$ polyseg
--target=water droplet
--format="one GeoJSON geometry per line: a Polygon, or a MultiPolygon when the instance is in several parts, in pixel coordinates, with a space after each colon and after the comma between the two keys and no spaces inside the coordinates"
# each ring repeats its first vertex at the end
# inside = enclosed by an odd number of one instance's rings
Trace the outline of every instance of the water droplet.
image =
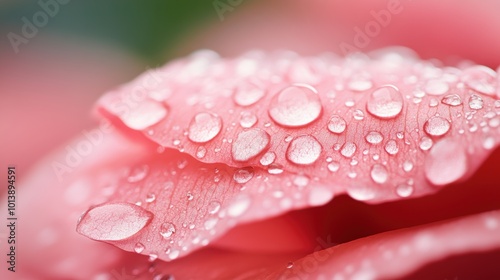
{"type": "Polygon", "coordinates": [[[237,105],[244,106],[248,106],[252,105],[256,103],[265,95],[265,91],[260,88],[257,86],[251,83],[243,83],[243,84],[239,86],[236,90],[233,95],[233,100],[237,105]]]}
{"type": "Polygon", "coordinates": [[[422,151],[426,151],[430,149],[433,145],[433,140],[430,138],[426,136],[424,136],[420,139],[419,144],[419,146],[422,151]]]}
{"type": "Polygon", "coordinates": [[[246,211],[249,207],[251,203],[251,198],[246,195],[241,195],[237,197],[236,197],[234,201],[230,204],[227,210],[228,215],[231,217],[238,217],[245,213],[246,211]]]}
{"type": "Polygon", "coordinates": [[[452,94],[444,97],[442,97],[444,98],[440,101],[444,104],[451,106],[458,106],[462,104],[462,102],[461,97],[457,94],[452,94]]]}
{"type": "Polygon", "coordinates": [[[237,139],[233,142],[231,151],[233,160],[240,162],[247,161],[257,156],[269,147],[270,137],[268,133],[263,130],[257,128],[253,128],[242,132],[238,134],[237,139]]]}
{"type": "Polygon", "coordinates": [[[357,145],[351,142],[346,142],[342,147],[340,152],[344,157],[349,158],[353,156],[357,149],[357,145]]]}
{"type": "Polygon", "coordinates": [[[450,138],[445,138],[434,145],[426,158],[424,165],[425,174],[429,182],[435,185],[440,186],[455,182],[464,176],[467,171],[467,156],[459,140],[450,138]]]}
{"type": "Polygon", "coordinates": [[[142,243],[138,242],[139,243],[136,243],[134,247],[134,251],[137,253],[140,253],[144,251],[145,247],[142,243]]]}
{"type": "Polygon", "coordinates": [[[353,113],[353,115],[354,119],[360,121],[364,119],[364,112],[362,110],[358,109],[356,109],[353,113]]]}
{"type": "Polygon", "coordinates": [[[240,184],[244,184],[251,180],[252,179],[254,175],[254,171],[253,167],[244,167],[246,168],[237,169],[233,175],[233,178],[236,182],[240,184]]]}
{"type": "Polygon", "coordinates": [[[128,107],[131,110],[126,110],[125,113],[119,113],[121,119],[125,125],[132,129],[137,130],[143,130],[158,123],[167,116],[168,110],[164,106],[157,102],[150,100],[144,100],[139,103],[133,108],[128,107]]]}
{"type": "Polygon", "coordinates": [[[319,157],[322,151],[322,147],[316,138],[312,136],[308,135],[302,135],[292,140],[287,149],[286,154],[287,159],[292,162],[296,164],[303,165],[308,165],[314,163],[319,157]]]}
{"type": "Polygon", "coordinates": [[[406,172],[411,172],[409,171],[413,170],[414,165],[411,161],[407,160],[403,163],[403,170],[406,172]]]}
{"type": "Polygon", "coordinates": [[[204,222],[204,226],[205,230],[211,230],[216,226],[218,222],[218,218],[217,218],[214,217],[209,219],[204,222]]]}
{"type": "Polygon", "coordinates": [[[206,154],[207,150],[204,146],[199,146],[196,152],[196,157],[200,159],[204,158],[206,154]]]}
{"type": "Polygon", "coordinates": [[[339,170],[340,166],[340,164],[338,162],[334,161],[332,162],[330,162],[327,166],[328,170],[331,172],[337,172],[339,170]]]}
{"type": "Polygon", "coordinates": [[[365,137],[365,139],[368,143],[373,144],[378,144],[382,142],[383,138],[383,137],[379,132],[375,131],[370,131],[365,137]]]}
{"type": "Polygon", "coordinates": [[[276,154],[273,152],[266,152],[262,157],[260,160],[260,164],[264,166],[267,166],[271,164],[275,161],[276,157],[276,154]]]}
{"type": "Polygon", "coordinates": [[[449,89],[449,87],[448,83],[442,80],[436,79],[432,80],[429,80],[426,84],[424,89],[427,94],[432,95],[441,95],[447,93],[449,89]]]}
{"type": "Polygon", "coordinates": [[[279,164],[273,164],[275,163],[268,165],[268,170],[267,170],[269,174],[276,175],[283,173],[283,166],[279,164]]]}
{"type": "Polygon", "coordinates": [[[290,269],[293,268],[294,263],[292,262],[288,262],[286,268],[290,269]]]}
{"type": "Polygon", "coordinates": [[[473,94],[469,99],[469,107],[474,110],[479,110],[483,108],[483,100],[479,95],[473,94]]]}
{"type": "Polygon", "coordinates": [[[487,150],[490,150],[494,148],[496,143],[495,138],[492,136],[487,136],[483,141],[483,148],[487,150]]]}
{"type": "Polygon", "coordinates": [[[148,203],[151,203],[155,201],[156,197],[157,196],[153,193],[149,193],[146,197],[145,201],[148,203]]]}
{"type": "Polygon", "coordinates": [[[297,175],[293,180],[293,184],[299,188],[300,190],[308,185],[310,180],[309,177],[308,177],[304,175],[297,175]]]}
{"type": "Polygon", "coordinates": [[[405,198],[410,196],[413,194],[414,190],[413,186],[405,184],[401,184],[403,185],[398,185],[396,188],[396,192],[398,196],[405,198]]]}
{"type": "Polygon", "coordinates": [[[131,170],[127,179],[128,182],[133,183],[138,182],[144,179],[148,173],[149,169],[149,166],[147,165],[141,165],[135,167],[131,170]]]}
{"type": "Polygon", "coordinates": [[[214,114],[208,113],[199,113],[194,116],[189,125],[188,136],[189,140],[193,142],[199,143],[203,143],[208,142],[215,138],[220,132],[222,128],[222,119],[218,116],[214,114]]]}
{"type": "Polygon", "coordinates": [[[371,169],[370,175],[372,179],[375,183],[382,184],[386,182],[389,176],[386,167],[380,164],[374,164],[371,169]]]}
{"type": "Polygon", "coordinates": [[[322,111],[322,106],[316,90],[312,87],[307,85],[297,84],[286,88],[273,97],[268,111],[271,118],[277,123],[286,127],[300,127],[309,124],[318,119],[322,111]]]}
{"type": "Polygon", "coordinates": [[[487,67],[483,66],[474,66],[463,71],[461,79],[468,87],[477,92],[487,95],[495,95],[497,83],[497,79],[496,75],[497,75],[495,71],[487,67]]]}
{"type": "Polygon", "coordinates": [[[188,201],[192,201],[194,199],[194,195],[190,192],[188,192],[186,196],[188,200],[188,201]]]}
{"type": "Polygon", "coordinates": [[[257,116],[249,112],[242,112],[240,116],[240,120],[239,122],[241,127],[246,128],[250,128],[254,126],[257,122],[258,119],[257,116]]]}
{"type": "Polygon", "coordinates": [[[429,106],[431,107],[435,107],[439,105],[439,103],[437,99],[433,98],[432,97],[429,101],[429,106]]]}
{"type": "Polygon", "coordinates": [[[176,231],[176,230],[175,226],[171,223],[170,222],[166,222],[162,224],[160,228],[160,235],[164,238],[166,239],[171,237],[176,231]]]}
{"type": "Polygon", "coordinates": [[[400,114],[402,110],[403,106],[403,98],[400,92],[396,87],[392,86],[384,86],[377,89],[371,93],[368,101],[366,107],[367,111],[374,116],[379,118],[386,119],[394,118],[400,114]]]}
{"type": "Polygon", "coordinates": [[[424,123],[424,129],[427,134],[431,136],[442,136],[447,133],[450,129],[451,125],[449,121],[448,120],[438,116],[433,116],[435,117],[432,117],[424,123]]]}
{"type": "Polygon", "coordinates": [[[398,153],[399,149],[397,142],[395,140],[391,139],[386,144],[384,148],[386,152],[390,155],[396,155],[398,153]]]}
{"type": "Polygon", "coordinates": [[[323,205],[327,203],[332,199],[334,195],[333,192],[325,187],[320,186],[316,186],[312,188],[311,188],[309,193],[308,202],[310,206],[318,206],[323,205]]]}
{"type": "Polygon", "coordinates": [[[330,120],[327,126],[328,130],[333,133],[339,134],[344,132],[347,126],[347,125],[344,119],[341,117],[337,115],[333,115],[330,120]]]}
{"type": "Polygon", "coordinates": [[[152,254],[149,254],[148,262],[149,260],[149,262],[153,262],[158,259],[158,255],[154,253],[150,253],[152,254]]]}
{"type": "Polygon", "coordinates": [[[373,189],[365,186],[361,186],[355,185],[357,186],[348,186],[346,190],[349,196],[356,200],[361,201],[366,201],[374,199],[376,196],[376,194],[373,189]]]}
{"type": "Polygon", "coordinates": [[[221,204],[217,201],[213,201],[209,203],[208,208],[208,213],[211,214],[215,214],[220,210],[221,204]]]}
{"type": "Polygon", "coordinates": [[[168,255],[171,260],[177,259],[180,254],[181,253],[177,250],[172,250],[168,255]]]}
{"type": "Polygon", "coordinates": [[[136,234],[148,225],[154,215],[154,214],[134,204],[126,203],[107,203],[91,208],[81,217],[76,230],[81,234],[94,240],[105,241],[117,241],[126,239],[136,234]]]}

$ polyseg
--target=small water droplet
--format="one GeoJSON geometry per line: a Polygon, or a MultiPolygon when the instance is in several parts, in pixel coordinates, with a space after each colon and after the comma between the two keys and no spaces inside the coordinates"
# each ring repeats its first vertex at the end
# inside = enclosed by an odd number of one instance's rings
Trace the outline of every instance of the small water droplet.
{"type": "Polygon", "coordinates": [[[400,114],[402,110],[403,106],[403,98],[400,92],[396,87],[392,86],[384,86],[375,90],[371,93],[366,106],[367,111],[374,116],[379,118],[386,119],[394,118],[400,114]]]}
{"type": "Polygon", "coordinates": [[[231,217],[238,217],[245,213],[246,211],[249,207],[251,203],[251,200],[249,196],[245,195],[241,195],[237,197],[236,197],[232,203],[229,206],[227,210],[227,214],[231,217]]]}
{"type": "Polygon", "coordinates": [[[154,253],[150,253],[152,254],[149,254],[148,262],[149,260],[149,262],[153,262],[158,259],[158,255],[154,253]]]}
{"type": "Polygon", "coordinates": [[[300,127],[309,124],[318,119],[322,111],[322,105],[316,90],[312,86],[301,84],[295,84],[284,89],[273,97],[268,111],[271,118],[278,124],[287,127],[300,127]]]}
{"type": "Polygon", "coordinates": [[[273,152],[266,152],[262,157],[260,160],[260,164],[264,166],[267,166],[271,164],[275,161],[276,157],[276,154],[273,152]]]}
{"type": "Polygon", "coordinates": [[[157,196],[153,193],[149,193],[146,197],[145,201],[148,203],[151,203],[155,201],[156,197],[157,196]]]}
{"type": "Polygon", "coordinates": [[[339,170],[340,166],[340,164],[338,162],[334,161],[332,162],[330,162],[327,166],[328,170],[331,172],[337,172],[339,170]]]}
{"type": "Polygon", "coordinates": [[[217,201],[213,201],[209,203],[208,208],[208,213],[211,214],[215,214],[220,210],[221,204],[217,201]]]}
{"type": "Polygon", "coordinates": [[[186,196],[188,200],[188,201],[192,201],[194,199],[194,195],[190,192],[188,192],[186,196]]]}
{"type": "Polygon", "coordinates": [[[438,186],[446,185],[457,181],[465,175],[468,169],[467,162],[467,156],[459,139],[448,138],[444,138],[433,146],[425,160],[424,167],[425,174],[429,182],[438,186]]]}
{"type": "Polygon", "coordinates": [[[426,136],[424,136],[420,139],[419,143],[419,147],[422,151],[426,151],[430,149],[433,145],[433,140],[430,138],[426,136]]]}
{"type": "Polygon", "coordinates": [[[354,119],[360,121],[364,119],[364,112],[362,110],[358,109],[356,109],[353,113],[353,115],[354,119]]]}
{"type": "Polygon", "coordinates": [[[414,190],[413,186],[405,184],[401,184],[396,187],[396,192],[398,196],[405,198],[410,196],[413,194],[414,190]]]}
{"type": "Polygon", "coordinates": [[[218,222],[218,218],[217,218],[214,217],[209,219],[204,222],[204,226],[205,230],[211,230],[216,226],[218,222]]]}
{"type": "Polygon", "coordinates": [[[405,172],[409,172],[413,170],[414,165],[412,161],[406,160],[403,164],[403,169],[405,172]]]}
{"type": "Polygon", "coordinates": [[[441,95],[447,93],[449,89],[449,87],[448,83],[442,80],[437,79],[433,79],[428,81],[425,86],[425,92],[430,95],[441,95]]]}
{"type": "Polygon", "coordinates": [[[357,145],[352,142],[346,142],[342,147],[340,152],[344,157],[349,158],[353,156],[357,149],[357,145]]]}
{"type": "Polygon", "coordinates": [[[162,224],[160,228],[160,235],[164,238],[166,239],[171,237],[176,231],[176,230],[175,226],[171,223],[170,222],[166,222],[162,224]]]}
{"type": "Polygon", "coordinates": [[[268,166],[268,170],[267,170],[269,174],[276,175],[283,173],[283,167],[282,165],[273,163],[268,166]]]}
{"type": "Polygon", "coordinates": [[[333,133],[339,134],[344,132],[347,126],[347,125],[344,119],[341,117],[337,115],[333,115],[330,120],[327,126],[328,130],[333,133]]]}
{"type": "Polygon", "coordinates": [[[133,183],[138,182],[144,179],[148,173],[149,169],[149,166],[147,165],[139,165],[141,166],[137,166],[132,169],[131,170],[127,179],[128,182],[133,183]]]}
{"type": "Polygon", "coordinates": [[[477,92],[487,95],[495,95],[497,84],[497,75],[495,71],[487,67],[483,66],[474,66],[463,71],[461,79],[469,88],[477,92]]]}
{"type": "Polygon", "coordinates": [[[297,175],[293,180],[293,184],[299,188],[300,190],[308,185],[310,180],[309,177],[308,177],[304,175],[297,175]]]}
{"type": "Polygon", "coordinates": [[[142,243],[138,242],[139,243],[136,243],[134,247],[134,251],[137,253],[140,253],[144,251],[145,247],[142,243]]]}
{"type": "Polygon", "coordinates": [[[374,164],[371,169],[370,175],[372,179],[375,183],[382,184],[386,182],[389,176],[386,167],[380,164],[374,164]]]}
{"type": "Polygon", "coordinates": [[[222,119],[217,115],[210,113],[199,113],[194,116],[189,125],[188,133],[188,137],[192,142],[201,143],[205,143],[210,141],[216,137],[220,132],[222,128],[222,119]]]}
{"type": "Polygon", "coordinates": [[[125,125],[132,129],[137,130],[143,130],[154,125],[158,123],[167,116],[168,112],[167,108],[159,103],[151,100],[143,100],[137,104],[132,108],[130,108],[123,113],[119,114],[121,119],[125,125]]]}
{"type": "Polygon", "coordinates": [[[270,139],[270,135],[263,130],[257,128],[253,128],[243,132],[239,133],[236,139],[232,144],[232,148],[231,151],[233,160],[240,162],[244,162],[249,160],[257,156],[269,147],[270,139]]]}
{"type": "Polygon", "coordinates": [[[448,120],[438,116],[434,116],[427,120],[424,124],[424,129],[427,134],[431,136],[442,136],[447,133],[450,129],[451,125],[449,121],[448,120]]]}
{"type": "Polygon", "coordinates": [[[344,104],[346,107],[350,107],[349,108],[354,106],[355,104],[354,100],[346,100],[344,104]]]}
{"type": "Polygon", "coordinates": [[[439,103],[437,99],[433,98],[432,97],[429,101],[429,106],[431,107],[435,107],[439,105],[439,103]]]}
{"type": "Polygon", "coordinates": [[[204,146],[199,146],[196,152],[196,157],[200,159],[204,158],[206,154],[207,150],[204,146]]]}
{"type": "Polygon", "coordinates": [[[386,152],[390,155],[396,155],[398,153],[399,149],[397,142],[395,140],[391,139],[386,144],[384,148],[386,152]]]}
{"type": "Polygon", "coordinates": [[[257,86],[251,83],[242,83],[235,91],[233,95],[233,100],[237,105],[244,106],[250,106],[258,102],[265,95],[265,91],[260,88],[257,86]]]}
{"type": "Polygon", "coordinates": [[[286,268],[290,269],[293,268],[294,263],[292,262],[288,262],[286,268]]]}
{"type": "Polygon", "coordinates": [[[181,253],[177,250],[172,250],[168,255],[171,260],[177,259],[180,254],[181,253]]]}
{"type": "Polygon", "coordinates": [[[483,148],[487,150],[490,150],[494,148],[496,143],[495,138],[492,136],[487,136],[483,141],[483,148]]]}
{"type": "Polygon", "coordinates": [[[383,138],[382,134],[376,131],[370,131],[365,137],[365,139],[368,143],[373,144],[378,144],[382,142],[383,138]]]}
{"type": "Polygon", "coordinates": [[[286,154],[287,159],[293,163],[301,165],[308,165],[316,162],[320,155],[322,151],[322,147],[318,141],[314,136],[308,135],[302,135],[292,140],[287,149],[286,154]]]}
{"type": "Polygon", "coordinates": [[[233,175],[234,182],[235,181],[240,184],[244,184],[251,180],[252,179],[254,175],[254,171],[253,167],[244,167],[246,168],[237,169],[233,175]]]}
{"type": "Polygon", "coordinates": [[[446,96],[442,98],[441,102],[444,104],[451,106],[458,106],[462,104],[462,102],[461,97],[457,94],[453,94],[449,95],[446,95],[446,96]]]}
{"type": "Polygon", "coordinates": [[[483,100],[479,95],[473,94],[469,99],[469,107],[474,110],[479,110],[483,108],[483,100]]]}
{"type": "Polygon", "coordinates": [[[107,203],[90,208],[80,219],[77,226],[77,232],[94,240],[105,241],[117,241],[126,239],[136,234],[144,228],[151,220],[154,216],[154,214],[137,205],[129,203],[107,203]]]}
{"type": "Polygon", "coordinates": [[[242,112],[240,116],[240,118],[239,122],[241,127],[246,128],[250,128],[254,126],[257,122],[258,120],[257,116],[249,112],[242,112]]]}

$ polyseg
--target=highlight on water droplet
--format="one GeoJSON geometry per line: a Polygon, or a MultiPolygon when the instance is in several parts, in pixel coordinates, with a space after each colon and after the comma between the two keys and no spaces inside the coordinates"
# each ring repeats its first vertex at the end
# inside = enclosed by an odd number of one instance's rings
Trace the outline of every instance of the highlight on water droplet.
{"type": "Polygon", "coordinates": [[[427,180],[434,185],[441,186],[455,182],[460,179],[466,174],[468,166],[466,153],[459,139],[448,138],[444,138],[433,146],[425,160],[424,169],[427,180]]]}
{"type": "Polygon", "coordinates": [[[492,96],[496,94],[496,88],[498,85],[497,74],[494,70],[484,66],[473,66],[463,71],[461,78],[462,81],[471,89],[482,94],[488,95],[492,96]]]}
{"type": "Polygon", "coordinates": [[[220,132],[222,128],[222,119],[218,115],[210,113],[202,112],[204,113],[199,113],[194,116],[189,125],[188,133],[188,137],[192,142],[199,143],[205,143],[210,141],[216,137],[220,132]]]}
{"type": "Polygon", "coordinates": [[[308,135],[303,135],[297,137],[291,141],[287,149],[286,154],[287,159],[293,163],[301,165],[308,165],[316,162],[320,155],[322,151],[322,146],[314,136],[308,135]]]}
{"type": "Polygon", "coordinates": [[[236,139],[232,144],[231,152],[233,160],[240,162],[244,162],[249,160],[257,156],[269,148],[270,138],[269,134],[263,130],[257,128],[253,128],[239,133],[236,139]]]}
{"type": "Polygon", "coordinates": [[[80,219],[77,226],[77,232],[91,239],[101,241],[117,241],[126,239],[136,234],[148,225],[154,216],[154,214],[134,204],[128,203],[107,203],[90,208],[80,219]]]}
{"type": "Polygon", "coordinates": [[[244,167],[246,168],[241,168],[235,171],[235,172],[233,175],[233,177],[234,181],[240,184],[244,184],[251,180],[252,179],[254,175],[254,171],[253,167],[244,167]]]}
{"type": "Polygon", "coordinates": [[[433,116],[424,123],[424,129],[427,134],[431,136],[442,136],[448,132],[450,130],[451,124],[447,119],[437,116],[433,116]]]}
{"type": "Polygon", "coordinates": [[[341,117],[337,115],[333,115],[330,120],[327,126],[328,130],[333,133],[338,134],[343,133],[345,130],[347,126],[346,121],[341,117]]]}
{"type": "Polygon", "coordinates": [[[398,88],[391,85],[380,87],[373,91],[370,95],[366,105],[366,108],[369,113],[376,117],[384,119],[389,119],[397,117],[401,113],[403,106],[403,98],[398,88]]]}
{"type": "Polygon", "coordinates": [[[298,127],[307,125],[318,119],[322,111],[322,104],[316,90],[311,86],[303,84],[295,84],[284,89],[274,96],[270,103],[268,112],[271,119],[281,126],[290,127],[298,127]]]}

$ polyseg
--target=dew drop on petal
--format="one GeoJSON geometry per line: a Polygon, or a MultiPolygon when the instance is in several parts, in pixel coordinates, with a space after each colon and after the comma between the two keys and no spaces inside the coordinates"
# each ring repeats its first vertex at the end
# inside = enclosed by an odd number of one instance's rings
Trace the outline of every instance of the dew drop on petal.
{"type": "Polygon", "coordinates": [[[371,177],[374,182],[378,184],[382,184],[386,182],[389,176],[386,167],[380,164],[374,164],[371,169],[370,174],[371,177]]]}
{"type": "Polygon", "coordinates": [[[376,131],[370,131],[365,137],[365,139],[368,143],[373,144],[378,144],[382,142],[383,138],[382,134],[376,131]]]}
{"type": "Polygon", "coordinates": [[[138,242],[139,243],[136,243],[134,247],[134,251],[139,254],[140,253],[142,253],[144,251],[145,247],[142,243],[138,242]]]}
{"type": "Polygon", "coordinates": [[[401,184],[396,187],[396,191],[397,195],[404,198],[408,197],[412,195],[414,191],[414,187],[410,185],[406,184],[401,184]]]}
{"type": "Polygon", "coordinates": [[[462,102],[461,97],[457,94],[452,94],[450,95],[446,95],[446,96],[442,98],[441,103],[446,104],[444,105],[454,106],[458,106],[462,104],[462,102]]]}
{"type": "Polygon", "coordinates": [[[254,171],[253,167],[246,167],[236,170],[233,176],[234,181],[240,184],[244,184],[251,180],[252,179],[254,175],[254,171]]]}
{"type": "Polygon", "coordinates": [[[249,83],[244,83],[238,87],[235,91],[233,95],[233,100],[237,105],[244,106],[249,106],[254,104],[258,102],[265,95],[265,91],[253,84],[249,83]]]}
{"type": "Polygon", "coordinates": [[[386,152],[390,155],[395,155],[399,152],[399,148],[397,142],[395,140],[391,139],[386,144],[384,148],[386,152]]]}
{"type": "Polygon", "coordinates": [[[297,137],[291,141],[287,149],[286,154],[287,159],[293,163],[301,165],[308,165],[316,162],[320,155],[322,151],[321,145],[315,137],[310,135],[303,135],[297,137]]]}
{"type": "Polygon", "coordinates": [[[427,94],[432,95],[441,95],[447,93],[449,89],[449,86],[447,82],[442,80],[436,79],[432,79],[434,80],[429,80],[426,84],[424,89],[427,94]]]}
{"type": "Polygon", "coordinates": [[[334,195],[333,192],[325,187],[319,186],[317,186],[310,189],[310,191],[308,201],[310,206],[318,206],[323,205],[327,203],[332,199],[334,195]]]}
{"type": "Polygon", "coordinates": [[[469,108],[475,110],[479,110],[483,108],[483,100],[479,95],[473,94],[469,99],[469,108]]]}
{"type": "Polygon", "coordinates": [[[284,172],[283,167],[283,166],[279,164],[273,164],[275,163],[268,165],[268,170],[267,170],[269,174],[276,175],[280,174],[284,172]]]}
{"type": "Polygon", "coordinates": [[[207,150],[204,146],[199,146],[196,152],[196,157],[199,159],[201,159],[205,157],[207,150]]]}
{"type": "Polygon", "coordinates": [[[258,120],[257,116],[249,112],[242,112],[240,116],[240,118],[239,122],[241,127],[246,128],[250,128],[254,126],[257,122],[258,120]]]}
{"type": "Polygon", "coordinates": [[[345,130],[347,126],[346,121],[341,117],[337,115],[333,115],[330,120],[327,126],[328,130],[333,133],[338,134],[343,133],[345,130]]]}
{"type": "Polygon", "coordinates": [[[132,168],[127,179],[128,182],[133,183],[138,182],[142,180],[147,176],[149,169],[148,165],[142,165],[132,168]]]}
{"type": "Polygon", "coordinates": [[[168,222],[164,222],[160,227],[160,235],[164,238],[169,238],[176,232],[176,228],[175,227],[172,223],[168,222]]]}
{"type": "Polygon", "coordinates": [[[475,91],[487,95],[491,95],[489,96],[495,95],[497,84],[497,75],[495,71],[487,67],[483,66],[474,66],[463,71],[461,79],[469,88],[475,91]]]}
{"type": "Polygon", "coordinates": [[[360,121],[364,119],[364,112],[362,110],[358,109],[356,109],[353,113],[353,118],[356,120],[360,121]]]}
{"type": "Polygon", "coordinates": [[[495,147],[496,143],[495,138],[491,136],[487,136],[483,141],[482,145],[484,149],[489,150],[493,149],[495,147]]]}
{"type": "Polygon", "coordinates": [[[210,113],[203,112],[205,113],[199,113],[194,116],[189,125],[188,133],[188,137],[192,142],[201,143],[205,143],[210,141],[216,137],[220,132],[222,128],[222,119],[217,115],[210,113]]]}
{"type": "Polygon", "coordinates": [[[411,160],[406,160],[403,164],[403,169],[405,172],[409,172],[413,170],[414,166],[413,162],[409,161],[411,160]]]}
{"type": "Polygon", "coordinates": [[[353,156],[357,149],[357,145],[352,142],[346,142],[342,147],[340,151],[341,155],[347,158],[349,158],[353,156]]]}
{"type": "Polygon", "coordinates": [[[253,128],[239,133],[236,139],[232,144],[231,152],[233,160],[241,162],[247,161],[257,156],[269,147],[270,139],[270,135],[263,130],[257,128],[253,128]]]}
{"type": "Polygon", "coordinates": [[[236,197],[234,201],[230,204],[227,210],[227,214],[231,217],[238,217],[245,213],[246,211],[249,207],[251,203],[251,200],[249,196],[245,195],[241,195],[237,197],[236,197]]]}
{"type": "Polygon", "coordinates": [[[399,90],[395,87],[390,85],[381,87],[375,90],[370,94],[366,107],[367,111],[374,116],[380,118],[385,119],[389,119],[394,118],[400,114],[402,110],[403,106],[403,98],[399,90]]]}
{"type": "Polygon", "coordinates": [[[427,134],[431,136],[442,136],[447,133],[450,129],[451,125],[449,121],[448,120],[438,116],[434,116],[427,120],[424,124],[424,129],[427,134]]]}
{"type": "Polygon", "coordinates": [[[107,203],[89,209],[81,218],[78,224],[77,229],[78,232],[83,235],[94,240],[105,241],[117,241],[126,239],[136,234],[146,227],[154,216],[154,214],[137,205],[126,203],[107,203]]]}
{"type": "Polygon", "coordinates": [[[271,164],[275,161],[276,157],[276,154],[273,152],[267,152],[261,157],[260,162],[260,164],[264,166],[267,166],[271,164]]]}
{"type": "Polygon", "coordinates": [[[215,214],[219,211],[221,206],[220,202],[216,201],[213,201],[209,203],[208,208],[208,213],[211,214],[215,214]]]}
{"type": "Polygon", "coordinates": [[[461,144],[457,139],[445,138],[434,145],[425,160],[424,167],[425,175],[429,182],[435,185],[440,186],[455,182],[463,177],[467,171],[467,156],[461,144]]]}
{"type": "Polygon", "coordinates": [[[422,151],[426,151],[430,149],[433,145],[433,140],[430,138],[426,136],[424,136],[420,139],[419,143],[419,147],[422,151]]]}
{"type": "Polygon", "coordinates": [[[295,84],[284,89],[273,97],[268,110],[270,117],[278,124],[287,127],[300,127],[311,123],[318,119],[322,111],[322,105],[316,90],[309,85],[295,84]]]}
{"type": "Polygon", "coordinates": [[[144,100],[138,104],[133,108],[120,115],[120,117],[124,124],[128,127],[135,130],[142,130],[147,128],[158,123],[167,116],[168,112],[167,108],[159,103],[151,100],[144,100]]]}

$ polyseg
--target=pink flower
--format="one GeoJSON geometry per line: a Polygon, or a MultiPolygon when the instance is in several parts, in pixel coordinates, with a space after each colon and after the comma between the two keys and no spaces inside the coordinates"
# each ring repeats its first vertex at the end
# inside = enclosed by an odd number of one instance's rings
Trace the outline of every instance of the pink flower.
{"type": "MultiPolygon", "coordinates": [[[[494,176],[500,123],[498,99],[500,95],[498,71],[462,61],[449,67],[437,60],[423,60],[408,49],[391,48],[345,59],[333,53],[305,56],[286,51],[274,52],[250,51],[234,58],[221,58],[212,51],[201,51],[145,73],[130,83],[107,93],[97,102],[96,111],[115,126],[104,124],[76,140],[66,149],[47,158],[29,177],[23,199],[31,203],[21,209],[20,217],[35,217],[38,211],[44,211],[44,220],[33,220],[19,232],[21,239],[28,240],[29,247],[20,247],[23,255],[44,254],[44,263],[37,257],[25,256],[23,277],[55,279],[254,279],[381,279],[394,278],[417,279],[439,278],[480,279],[500,276],[495,264],[500,256],[500,197],[494,176]]],[[[310,39],[301,51],[312,52],[323,50],[319,40],[310,39]]],[[[335,29],[348,27],[338,11],[338,20],[326,19],[335,29]]],[[[427,48],[420,42],[413,47],[425,54],[439,53],[438,48],[427,48]]],[[[326,9],[323,3],[309,8],[315,14],[326,9]]],[[[340,35],[331,40],[336,44],[348,41],[340,35]]],[[[381,41],[394,43],[397,32],[381,41]]],[[[326,26],[320,17],[310,26],[326,26]]],[[[457,48],[457,53],[468,58],[466,49],[457,48]]],[[[483,64],[499,63],[491,52],[493,59],[483,64]]]]}

